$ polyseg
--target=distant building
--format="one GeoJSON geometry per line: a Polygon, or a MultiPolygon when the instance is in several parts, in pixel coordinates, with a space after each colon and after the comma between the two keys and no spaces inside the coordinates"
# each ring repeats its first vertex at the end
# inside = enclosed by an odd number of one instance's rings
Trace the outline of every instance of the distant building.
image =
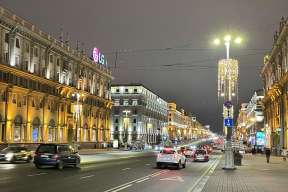
{"type": "Polygon", "coordinates": [[[247,141],[246,127],[247,111],[247,107],[248,103],[242,103],[241,105],[241,109],[239,111],[237,121],[236,123],[237,135],[238,138],[236,139],[243,141],[243,143],[246,143],[247,141]]]}
{"type": "Polygon", "coordinates": [[[168,103],[162,98],[158,95],[141,84],[132,84],[126,84],[112,85],[111,90],[112,98],[115,102],[112,108],[111,113],[111,139],[120,141],[120,143],[127,142],[129,143],[134,140],[143,140],[148,143],[153,144],[157,144],[161,142],[164,135],[168,137],[166,143],[169,142],[168,135],[168,128],[167,130],[168,122],[168,103]]]}

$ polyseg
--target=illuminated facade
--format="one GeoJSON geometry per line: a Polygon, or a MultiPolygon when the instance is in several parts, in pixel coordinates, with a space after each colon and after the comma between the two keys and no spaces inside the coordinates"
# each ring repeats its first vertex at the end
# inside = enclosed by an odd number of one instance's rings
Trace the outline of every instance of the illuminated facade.
{"type": "Polygon", "coordinates": [[[162,98],[141,84],[135,84],[131,83],[126,85],[113,85],[111,89],[113,102],[115,101],[111,111],[111,139],[120,141],[120,143],[126,142],[130,143],[134,140],[143,140],[149,144],[156,144],[161,142],[163,136],[166,135],[168,139],[168,131],[167,127],[168,123],[167,113],[168,109],[167,102],[162,98]]]}
{"type": "Polygon", "coordinates": [[[78,141],[80,144],[80,148],[94,148],[110,141],[110,109],[112,105],[110,90],[112,79],[111,72],[106,66],[96,63],[84,56],[84,45],[81,52],[78,46],[75,51],[69,45],[69,36],[64,43],[62,34],[58,40],[25,20],[0,6],[0,38],[1,42],[0,52],[0,147],[2,148],[8,145],[26,145],[31,147],[35,147],[40,143],[73,143],[76,139],[75,129],[77,125],[78,141]],[[80,94],[79,103],[83,110],[76,126],[73,110],[76,103],[76,99],[75,94],[80,94]]]}
{"type": "Polygon", "coordinates": [[[236,125],[237,139],[243,141],[244,144],[247,143],[246,125],[247,113],[247,107],[248,103],[242,103],[241,105],[241,109],[239,111],[237,120],[236,125]]]}
{"type": "Polygon", "coordinates": [[[288,109],[287,111],[288,105],[288,72],[287,74],[288,68],[287,60],[288,54],[287,48],[288,40],[288,18],[285,22],[283,17],[279,27],[280,30],[274,36],[274,43],[271,51],[268,57],[264,57],[264,65],[260,74],[263,79],[264,87],[264,98],[260,102],[264,111],[264,119],[265,145],[269,147],[277,148],[288,147],[287,142],[287,137],[288,109]]]}

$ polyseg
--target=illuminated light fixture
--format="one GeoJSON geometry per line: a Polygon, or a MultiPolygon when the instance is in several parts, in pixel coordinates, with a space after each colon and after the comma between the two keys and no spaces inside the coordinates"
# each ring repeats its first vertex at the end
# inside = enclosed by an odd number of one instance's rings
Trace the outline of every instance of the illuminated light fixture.
{"type": "Polygon", "coordinates": [[[238,38],[234,41],[237,43],[241,43],[242,39],[241,41],[241,38],[238,38]]]}
{"type": "Polygon", "coordinates": [[[251,118],[250,120],[254,122],[255,120],[255,118],[251,118]]]}
{"type": "Polygon", "coordinates": [[[82,97],[84,97],[84,94],[82,94],[82,97]]]}
{"type": "Polygon", "coordinates": [[[222,98],[224,95],[224,93],[221,93],[222,98]]]}
{"type": "Polygon", "coordinates": [[[75,95],[73,92],[72,96],[74,97],[75,95]]]}
{"type": "Polygon", "coordinates": [[[232,39],[231,38],[229,35],[227,36],[223,39],[227,42],[228,42],[232,39]]]}
{"type": "Polygon", "coordinates": [[[235,96],[235,93],[232,93],[232,96],[235,96]]]}
{"type": "Polygon", "coordinates": [[[214,42],[215,44],[219,44],[220,42],[219,38],[218,40],[217,38],[214,42]]]}

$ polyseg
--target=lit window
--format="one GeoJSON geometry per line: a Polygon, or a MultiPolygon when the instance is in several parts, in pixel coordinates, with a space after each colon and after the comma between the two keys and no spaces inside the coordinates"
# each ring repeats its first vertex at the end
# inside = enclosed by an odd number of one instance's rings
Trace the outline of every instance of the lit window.
{"type": "Polygon", "coordinates": [[[16,100],[15,95],[14,93],[12,96],[12,103],[16,104],[16,100]]]}
{"type": "Polygon", "coordinates": [[[16,47],[19,48],[20,48],[20,41],[17,37],[16,39],[16,47]]]}
{"type": "Polygon", "coordinates": [[[17,55],[15,58],[15,66],[18,66],[19,64],[19,57],[17,55]]]}

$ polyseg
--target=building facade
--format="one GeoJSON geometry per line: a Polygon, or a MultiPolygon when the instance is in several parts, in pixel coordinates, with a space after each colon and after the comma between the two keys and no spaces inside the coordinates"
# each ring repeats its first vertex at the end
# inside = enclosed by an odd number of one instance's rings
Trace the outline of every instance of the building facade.
{"type": "Polygon", "coordinates": [[[248,103],[242,103],[241,105],[241,109],[239,111],[237,120],[236,124],[237,134],[237,139],[243,141],[244,144],[248,143],[247,142],[246,126],[247,112],[247,107],[248,103]]]}
{"type": "Polygon", "coordinates": [[[184,109],[178,110],[176,108],[177,105],[174,103],[168,103],[169,110],[168,113],[168,122],[169,136],[169,140],[173,141],[172,142],[184,140],[185,139],[184,130],[186,130],[187,126],[184,122],[185,122],[185,118],[184,109]]]}
{"type": "Polygon", "coordinates": [[[253,93],[253,94],[247,106],[246,130],[247,136],[247,141],[252,145],[257,147],[260,146],[260,147],[264,145],[264,117],[262,108],[258,101],[262,100],[264,98],[263,94],[264,96],[263,90],[258,90],[253,93]]]}
{"type": "Polygon", "coordinates": [[[110,109],[113,103],[111,99],[111,82],[114,78],[111,75],[111,71],[105,66],[97,63],[84,56],[84,44],[80,52],[78,44],[76,50],[72,49],[69,45],[69,36],[64,43],[62,34],[59,39],[55,38],[13,13],[0,6],[0,91],[1,95],[0,106],[0,147],[2,148],[10,144],[17,145],[21,145],[36,146],[40,143],[58,142],[61,143],[73,143],[76,139],[82,148],[91,148],[109,142],[110,134],[110,109]],[[76,113],[80,115],[76,120],[76,113]],[[77,97],[79,101],[79,105],[77,105],[77,97]]]}
{"type": "Polygon", "coordinates": [[[113,85],[111,89],[112,95],[112,100],[115,102],[112,108],[111,113],[111,139],[117,140],[121,143],[126,142],[130,143],[134,140],[143,140],[149,144],[157,144],[161,142],[164,135],[168,137],[168,131],[167,127],[168,123],[168,117],[167,113],[168,109],[168,103],[162,98],[141,84],[132,84],[113,85]]]}
{"type": "Polygon", "coordinates": [[[288,112],[287,108],[288,102],[288,72],[287,74],[288,68],[287,59],[288,53],[287,49],[288,37],[288,18],[285,22],[283,17],[280,23],[279,30],[274,36],[274,43],[272,49],[270,53],[264,60],[264,65],[260,74],[260,77],[262,77],[264,85],[264,98],[260,102],[264,111],[264,119],[265,145],[272,148],[279,149],[283,147],[288,147],[287,142],[287,118],[288,112]]]}

